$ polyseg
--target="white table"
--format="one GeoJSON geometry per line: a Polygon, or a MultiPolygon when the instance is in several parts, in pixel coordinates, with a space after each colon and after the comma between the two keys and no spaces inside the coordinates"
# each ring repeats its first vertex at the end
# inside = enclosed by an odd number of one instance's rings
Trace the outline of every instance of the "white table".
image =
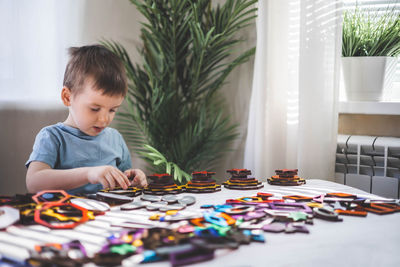
{"type": "MultiPolygon", "coordinates": [[[[311,233],[294,233],[290,234],[280,233],[265,233],[266,243],[258,243],[254,242],[248,245],[242,245],[236,250],[218,250],[214,260],[192,265],[193,266],[230,266],[234,267],[245,266],[400,266],[400,213],[380,215],[369,213],[367,217],[342,216],[344,222],[330,222],[315,218],[314,225],[306,225],[311,233]]],[[[254,196],[258,192],[274,193],[278,197],[283,195],[298,194],[312,196],[330,192],[337,192],[350,193],[375,199],[384,199],[348,186],[321,180],[307,180],[307,184],[295,187],[273,186],[265,183],[264,188],[257,190],[230,190],[223,188],[221,192],[205,194],[193,194],[185,193],[181,195],[194,195],[197,200],[196,204],[186,209],[197,209],[204,204],[224,204],[226,199],[237,198],[247,196],[254,196]]],[[[36,230],[47,231],[49,236],[54,234],[68,239],[72,231],[81,231],[81,239],[100,244],[106,235],[84,235],[86,225],[82,225],[76,230],[47,230],[40,226],[30,227],[36,230]]],[[[169,266],[169,262],[165,261],[143,265],[148,267],[159,266],[169,266]]],[[[136,196],[135,200],[140,198],[136,196]]]]}

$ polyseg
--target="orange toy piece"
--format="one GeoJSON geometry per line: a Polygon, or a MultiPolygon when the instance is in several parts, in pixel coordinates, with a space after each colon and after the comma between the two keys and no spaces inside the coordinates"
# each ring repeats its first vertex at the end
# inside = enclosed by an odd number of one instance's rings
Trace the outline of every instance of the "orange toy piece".
{"type": "Polygon", "coordinates": [[[229,215],[223,212],[222,212],[218,214],[218,216],[224,218],[227,224],[230,225],[234,225],[236,221],[236,220],[229,215]]]}
{"type": "Polygon", "coordinates": [[[67,201],[70,197],[70,195],[63,190],[43,190],[32,196],[32,199],[38,204],[42,204],[47,202],[56,203],[63,203],[67,201]]]}

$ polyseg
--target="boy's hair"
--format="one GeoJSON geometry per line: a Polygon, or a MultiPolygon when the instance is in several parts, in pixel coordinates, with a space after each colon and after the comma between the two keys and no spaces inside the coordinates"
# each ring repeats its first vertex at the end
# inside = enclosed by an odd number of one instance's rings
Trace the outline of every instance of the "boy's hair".
{"type": "Polygon", "coordinates": [[[67,65],[64,76],[64,86],[70,89],[73,94],[79,93],[88,77],[93,79],[95,88],[103,91],[103,94],[112,96],[117,95],[125,96],[127,91],[127,80],[123,62],[112,52],[103,46],[101,45],[89,45],[91,46],[73,47],[69,48],[70,59],[67,65]]]}

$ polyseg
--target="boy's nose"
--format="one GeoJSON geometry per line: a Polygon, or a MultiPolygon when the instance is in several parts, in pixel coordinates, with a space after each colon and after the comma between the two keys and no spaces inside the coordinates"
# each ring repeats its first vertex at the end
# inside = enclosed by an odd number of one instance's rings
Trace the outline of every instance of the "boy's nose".
{"type": "Polygon", "coordinates": [[[100,114],[98,118],[98,121],[104,126],[105,124],[106,126],[109,120],[109,118],[108,114],[100,114]]]}

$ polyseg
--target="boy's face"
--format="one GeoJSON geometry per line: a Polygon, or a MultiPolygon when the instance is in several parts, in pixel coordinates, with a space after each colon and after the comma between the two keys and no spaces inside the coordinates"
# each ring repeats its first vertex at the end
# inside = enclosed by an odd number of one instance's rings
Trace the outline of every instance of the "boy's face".
{"type": "Polygon", "coordinates": [[[108,96],[110,95],[103,95],[103,91],[94,88],[91,79],[87,79],[81,91],[77,93],[71,94],[71,92],[68,88],[64,87],[62,91],[62,99],[65,105],[69,107],[69,114],[65,123],[80,130],[86,134],[92,136],[96,136],[111,123],[116,113],[117,109],[121,104],[124,98],[122,95],[108,96]]]}

